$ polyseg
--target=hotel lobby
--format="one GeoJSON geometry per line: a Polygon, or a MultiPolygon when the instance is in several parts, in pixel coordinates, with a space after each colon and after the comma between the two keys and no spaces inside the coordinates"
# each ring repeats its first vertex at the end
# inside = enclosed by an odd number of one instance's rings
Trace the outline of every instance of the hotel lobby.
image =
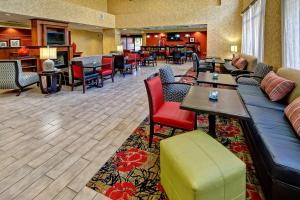
{"type": "Polygon", "coordinates": [[[83,1],[77,0],[0,0],[0,186],[0,200],[129,200],[133,199],[174,200],[300,200],[300,0],[87,0],[83,1]]]}

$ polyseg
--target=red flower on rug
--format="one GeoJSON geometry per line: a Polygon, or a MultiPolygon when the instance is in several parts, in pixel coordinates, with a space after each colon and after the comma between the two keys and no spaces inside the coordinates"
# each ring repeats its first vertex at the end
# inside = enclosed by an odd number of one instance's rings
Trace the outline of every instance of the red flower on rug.
{"type": "Polygon", "coordinates": [[[231,142],[230,148],[231,150],[237,153],[244,152],[246,153],[249,152],[247,146],[245,144],[238,142],[233,142],[232,144],[231,142]]]}
{"type": "Polygon", "coordinates": [[[157,183],[156,185],[157,189],[161,192],[165,192],[163,186],[162,187],[161,183],[157,183]]]}
{"type": "Polygon", "coordinates": [[[134,196],[135,194],[137,189],[133,184],[128,182],[123,182],[125,183],[117,183],[115,184],[106,191],[105,195],[113,200],[128,200],[128,198],[134,196]]]}
{"type": "Polygon", "coordinates": [[[225,133],[223,135],[226,137],[234,137],[239,134],[240,134],[240,129],[234,126],[229,126],[225,128],[225,133]]]}
{"type": "Polygon", "coordinates": [[[246,188],[247,188],[246,192],[246,196],[247,200],[249,198],[252,200],[260,200],[262,199],[260,195],[256,190],[255,186],[254,186],[250,184],[246,184],[246,188]]]}
{"type": "Polygon", "coordinates": [[[123,172],[127,172],[132,170],[133,168],[143,166],[141,165],[147,161],[147,153],[143,151],[140,151],[136,148],[131,148],[130,150],[126,151],[122,151],[118,152],[116,157],[115,160],[117,163],[117,170],[123,172]]]}

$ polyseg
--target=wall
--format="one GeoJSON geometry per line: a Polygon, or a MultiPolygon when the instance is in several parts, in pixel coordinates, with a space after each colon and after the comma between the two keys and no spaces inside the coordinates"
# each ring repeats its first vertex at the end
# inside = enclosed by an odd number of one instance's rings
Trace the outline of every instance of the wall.
{"type": "MultiPolygon", "coordinates": [[[[274,68],[276,70],[281,67],[282,67],[282,39],[281,18],[281,0],[266,0],[266,5],[265,26],[265,32],[264,53],[264,62],[268,64],[271,64],[274,68]]],[[[243,0],[243,7],[246,8],[252,1],[250,0],[243,0]]]]}
{"type": "Polygon", "coordinates": [[[71,4],[72,0],[65,1],[59,0],[23,0],[1,0],[0,12],[10,13],[27,16],[30,16],[30,18],[41,18],[45,19],[61,21],[70,22],[78,24],[83,24],[95,26],[99,26],[107,28],[115,28],[115,16],[102,11],[83,6],[77,3],[72,3],[71,4]],[[102,14],[103,19],[99,19],[102,14]]]}
{"type": "MultiPolygon", "coordinates": [[[[179,32],[181,41],[167,41],[166,40],[165,45],[169,46],[180,45],[184,45],[187,43],[189,43],[189,38],[185,37],[185,34],[190,34],[190,37],[194,37],[195,39],[195,43],[199,43],[200,45],[200,51],[201,55],[205,55],[207,51],[207,33],[206,31],[202,31],[200,32],[179,32]]],[[[149,46],[154,46],[158,45],[159,40],[163,37],[165,38],[167,37],[167,33],[163,32],[163,33],[149,33],[146,35],[150,35],[150,38],[146,38],[146,45],[149,46]],[[157,34],[159,36],[157,37],[153,37],[157,34]]]]}
{"type": "Polygon", "coordinates": [[[75,43],[77,46],[77,52],[83,52],[83,56],[97,55],[103,53],[103,40],[102,33],[92,32],[81,30],[77,30],[73,29],[72,31],[71,29],[71,43],[75,42],[75,43]]]}
{"type": "Polygon", "coordinates": [[[9,40],[12,39],[20,39],[21,45],[22,46],[31,46],[32,44],[31,35],[31,31],[30,29],[26,29],[8,28],[1,28],[0,26],[0,41],[7,41],[9,46],[9,40]]]}
{"type": "Polygon", "coordinates": [[[119,30],[115,29],[104,29],[103,32],[103,53],[106,54],[110,53],[112,51],[116,51],[117,49],[117,45],[121,44],[121,35],[119,30]]]}
{"type": "Polygon", "coordinates": [[[159,0],[141,0],[135,1],[113,0],[108,0],[108,12],[116,15],[116,28],[138,28],[154,26],[188,25],[199,24],[207,24],[208,40],[207,45],[208,55],[214,55],[224,57],[231,57],[230,48],[230,44],[237,44],[240,50],[242,24],[240,15],[242,8],[242,1],[238,0],[222,0],[220,5],[220,0],[186,0],[182,1],[166,0],[163,1],[159,0]]]}
{"type": "Polygon", "coordinates": [[[77,4],[81,6],[87,7],[93,9],[99,10],[105,12],[107,12],[107,0],[63,0],[71,3],[77,4]]]}

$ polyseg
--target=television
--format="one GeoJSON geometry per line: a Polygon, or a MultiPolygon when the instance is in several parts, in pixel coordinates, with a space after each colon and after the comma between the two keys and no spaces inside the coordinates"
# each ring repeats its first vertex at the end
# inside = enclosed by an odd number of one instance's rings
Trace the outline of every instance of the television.
{"type": "Polygon", "coordinates": [[[179,33],[171,32],[169,33],[167,33],[167,40],[170,41],[181,41],[180,36],[180,34],[179,33]]]}
{"type": "Polygon", "coordinates": [[[47,44],[50,45],[64,45],[65,43],[65,36],[64,32],[47,32],[47,44]]]}

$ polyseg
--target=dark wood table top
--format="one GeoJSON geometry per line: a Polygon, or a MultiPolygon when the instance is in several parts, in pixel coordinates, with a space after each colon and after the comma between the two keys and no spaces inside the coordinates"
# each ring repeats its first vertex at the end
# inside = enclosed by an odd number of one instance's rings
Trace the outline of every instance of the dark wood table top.
{"type": "Polygon", "coordinates": [[[110,64],[101,64],[97,63],[99,64],[89,64],[82,66],[85,68],[99,68],[104,66],[108,66],[110,64]]]}
{"type": "Polygon", "coordinates": [[[214,63],[223,64],[226,62],[222,59],[218,58],[212,59],[214,58],[207,58],[206,57],[205,62],[210,63],[214,63]]]}
{"type": "Polygon", "coordinates": [[[227,74],[218,74],[218,79],[212,79],[213,75],[213,73],[205,72],[200,72],[198,76],[197,81],[199,83],[204,83],[220,85],[236,87],[238,86],[235,80],[232,76],[233,75],[227,74]]]}
{"type": "Polygon", "coordinates": [[[181,104],[181,109],[190,110],[190,111],[199,112],[216,115],[222,115],[235,118],[249,119],[250,117],[243,103],[237,90],[224,89],[207,87],[196,86],[192,86],[190,90],[185,98],[181,104]],[[213,101],[209,100],[209,91],[219,91],[218,101],[213,101]]]}

